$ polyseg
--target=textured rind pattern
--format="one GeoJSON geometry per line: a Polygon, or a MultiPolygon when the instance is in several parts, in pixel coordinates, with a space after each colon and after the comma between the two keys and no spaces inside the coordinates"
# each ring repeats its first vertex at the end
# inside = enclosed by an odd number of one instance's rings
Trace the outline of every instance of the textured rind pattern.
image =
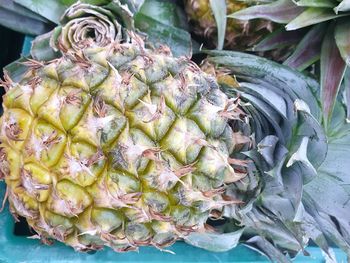
{"type": "Polygon", "coordinates": [[[62,58],[43,65],[33,64],[21,83],[11,83],[4,99],[4,114],[1,119],[0,150],[1,175],[5,177],[11,209],[14,215],[24,216],[42,240],[56,239],[83,251],[99,249],[106,245],[119,252],[133,250],[142,245],[151,245],[161,248],[169,245],[193,231],[202,231],[208,218],[214,209],[220,211],[222,206],[235,203],[223,195],[224,185],[241,179],[246,174],[235,172],[228,159],[236,148],[232,123],[241,119],[237,100],[230,100],[219,90],[215,81],[186,58],[175,59],[164,49],[151,51],[136,43],[113,44],[104,48],[86,48],[83,53],[68,53],[62,58]]]}

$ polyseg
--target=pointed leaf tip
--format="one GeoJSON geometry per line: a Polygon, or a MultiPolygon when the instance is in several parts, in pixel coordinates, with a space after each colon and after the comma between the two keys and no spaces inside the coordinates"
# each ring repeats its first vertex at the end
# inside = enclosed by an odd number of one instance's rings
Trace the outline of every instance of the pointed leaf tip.
{"type": "Polygon", "coordinates": [[[341,56],[347,65],[350,66],[350,20],[345,18],[341,20],[340,20],[335,27],[335,40],[341,56]]]}
{"type": "Polygon", "coordinates": [[[300,146],[297,151],[293,154],[289,160],[286,165],[288,167],[292,166],[295,162],[300,162],[302,163],[312,171],[315,176],[317,175],[317,171],[316,170],[312,164],[308,159],[307,154],[307,149],[309,141],[309,139],[308,137],[304,137],[301,142],[300,146]]]}
{"type": "Polygon", "coordinates": [[[339,17],[339,15],[335,14],[332,9],[313,7],[309,7],[311,8],[308,8],[294,19],[287,24],[286,26],[286,30],[297,30],[297,29],[320,23],[326,21],[339,17]]]}
{"type": "MultiPolygon", "coordinates": [[[[305,69],[311,65],[318,60],[320,56],[322,40],[323,40],[325,32],[325,28],[323,24],[319,24],[312,27],[306,35],[302,39],[291,56],[289,56],[287,60],[285,60],[283,64],[293,68],[295,68],[301,71],[305,69]]],[[[298,30],[291,32],[300,32],[298,30]]]]}
{"type": "Polygon", "coordinates": [[[340,2],[339,5],[334,8],[334,11],[337,15],[339,12],[343,12],[350,11],[350,0],[344,0],[340,2]]]}

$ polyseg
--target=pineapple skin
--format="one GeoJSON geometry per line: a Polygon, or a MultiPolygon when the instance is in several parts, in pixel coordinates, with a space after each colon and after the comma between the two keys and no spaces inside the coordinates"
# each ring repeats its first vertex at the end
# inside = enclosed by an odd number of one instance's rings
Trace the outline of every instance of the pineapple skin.
{"type": "MultiPolygon", "coordinates": [[[[252,47],[260,41],[267,34],[273,31],[273,22],[260,19],[248,21],[239,20],[237,19],[227,18],[227,22],[226,29],[224,46],[226,49],[237,50],[244,50],[252,47]]],[[[215,19],[210,6],[209,0],[185,0],[185,10],[188,16],[193,32],[204,39],[207,46],[211,48],[215,48],[217,41],[217,29],[215,19]]],[[[243,1],[231,0],[226,0],[226,14],[228,15],[248,7],[249,5],[243,1]]]]}
{"type": "Polygon", "coordinates": [[[118,252],[137,250],[139,246],[154,246],[161,249],[192,232],[205,231],[207,218],[217,216],[225,205],[234,205],[238,202],[225,196],[225,185],[236,182],[246,176],[245,169],[233,156],[242,143],[234,139],[241,133],[232,129],[241,120],[244,113],[240,108],[238,99],[230,99],[221,91],[213,78],[202,71],[186,58],[173,58],[168,49],[163,47],[157,50],[145,49],[139,38],[133,35],[132,43],[113,43],[105,47],[92,47],[76,52],[68,52],[61,58],[44,64],[30,60],[28,72],[18,84],[9,79],[1,84],[7,89],[3,102],[4,113],[0,120],[0,176],[6,180],[8,198],[12,215],[25,217],[29,224],[43,241],[49,243],[52,239],[61,241],[79,251],[96,250],[108,246],[118,252]]]}

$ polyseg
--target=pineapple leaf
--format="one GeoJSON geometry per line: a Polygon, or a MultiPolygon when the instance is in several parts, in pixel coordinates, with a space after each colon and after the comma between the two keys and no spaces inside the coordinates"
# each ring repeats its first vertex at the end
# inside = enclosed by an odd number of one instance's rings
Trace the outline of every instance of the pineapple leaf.
{"type": "Polygon", "coordinates": [[[304,30],[292,31],[286,31],[282,28],[279,29],[269,34],[256,45],[252,48],[252,51],[267,51],[276,49],[295,44],[299,42],[303,36],[304,32],[304,30]]]}
{"type": "Polygon", "coordinates": [[[219,50],[223,49],[225,37],[226,25],[226,19],[227,21],[226,12],[226,4],[225,0],[210,0],[210,5],[212,12],[213,12],[217,27],[218,40],[217,47],[219,50]]]}
{"type": "Polygon", "coordinates": [[[293,1],[287,0],[277,0],[279,1],[272,2],[268,4],[262,5],[257,5],[246,8],[229,15],[227,16],[233,18],[244,20],[248,20],[257,18],[261,18],[265,19],[270,20],[277,23],[282,23],[282,24],[290,22],[292,20],[304,11],[304,7],[299,7],[295,5],[293,1]]]}
{"type": "Polygon", "coordinates": [[[216,234],[218,233],[192,233],[185,237],[185,242],[191,245],[215,252],[222,252],[227,251],[237,246],[244,230],[244,228],[228,233],[216,234]]]}
{"type": "Polygon", "coordinates": [[[206,53],[212,56],[208,59],[215,64],[230,68],[236,75],[245,80],[253,80],[253,82],[261,82],[273,86],[291,94],[292,98],[295,99],[299,97],[303,99],[309,106],[312,114],[318,119],[319,113],[319,103],[313,93],[315,93],[319,90],[319,86],[316,80],[307,77],[301,73],[292,70],[286,66],[282,66],[275,62],[257,56],[231,51],[206,51],[206,53]]]}
{"type": "Polygon", "coordinates": [[[321,75],[320,79],[321,91],[321,97],[324,120],[326,130],[328,130],[328,124],[331,119],[333,110],[340,87],[340,85],[344,76],[346,65],[340,54],[339,50],[334,39],[334,23],[330,24],[325,36],[321,49],[321,75]]]}
{"type": "Polygon", "coordinates": [[[331,0],[298,0],[300,1],[295,1],[295,2],[298,6],[309,7],[333,8],[335,5],[336,4],[335,1],[331,0]]]}
{"type": "Polygon", "coordinates": [[[343,106],[337,103],[331,124],[331,131],[328,136],[329,140],[329,145],[327,157],[318,170],[318,176],[312,181],[305,186],[305,191],[303,199],[307,209],[327,236],[331,240],[340,247],[350,256],[350,229],[349,225],[350,213],[350,184],[349,173],[350,165],[347,158],[350,154],[350,124],[345,123],[344,118],[345,112],[343,106]],[[324,194],[324,189],[327,189],[327,195],[324,194]]]}
{"type": "Polygon", "coordinates": [[[139,12],[134,16],[135,22],[135,26],[140,30],[147,33],[148,39],[154,44],[160,43],[168,45],[172,51],[175,56],[180,56],[182,55],[191,56],[191,38],[190,34],[186,31],[179,28],[161,23],[149,16],[139,12]]]}
{"type": "Polygon", "coordinates": [[[30,17],[23,16],[15,12],[10,11],[0,7],[0,24],[12,30],[17,31],[24,34],[31,35],[38,35],[44,33],[48,30],[49,30],[47,25],[43,22],[39,20],[30,18],[30,17]]]}
{"type": "Polygon", "coordinates": [[[14,0],[14,2],[19,4],[38,14],[55,23],[58,24],[61,16],[67,8],[68,6],[64,4],[60,1],[52,0],[14,0]]]}
{"type": "Polygon", "coordinates": [[[278,249],[271,243],[266,239],[260,236],[255,236],[247,240],[245,245],[250,248],[254,250],[258,250],[259,253],[261,253],[267,257],[272,261],[274,261],[282,263],[290,263],[291,261],[278,249]]]}
{"type": "MultiPolygon", "coordinates": [[[[320,104],[317,99],[319,86],[312,80],[298,72],[287,67],[276,68],[273,62],[250,55],[224,51],[208,51],[214,57],[209,60],[230,70],[240,84],[236,92],[249,102],[245,109],[252,117],[252,126],[257,133],[255,137],[258,147],[246,154],[257,164],[264,187],[257,186],[255,200],[250,202],[241,210],[227,209],[225,215],[240,221],[246,227],[242,237],[247,238],[247,245],[264,253],[272,260],[279,262],[290,262],[284,254],[294,257],[298,251],[303,251],[304,255],[309,255],[304,249],[310,238],[323,249],[328,259],[334,262],[335,258],[328,242],[329,240],[341,248],[350,256],[350,188],[348,156],[350,155],[350,124],[345,123],[345,109],[341,103],[336,101],[326,134],[317,116],[321,111],[320,104]],[[279,120],[280,132],[275,127],[273,122],[277,120],[277,115],[288,116],[292,130],[292,137],[286,136],[287,144],[283,144],[278,133],[283,131],[283,135],[289,134],[282,129],[284,123],[279,120]],[[318,109],[313,109],[312,102],[314,96],[318,109]],[[280,99],[279,95],[286,101],[284,105],[280,99]],[[290,100],[294,106],[290,109],[290,100]],[[312,95],[307,97],[308,90],[312,95]],[[265,170],[268,166],[272,170],[265,170]]],[[[322,47],[323,56],[328,49],[327,61],[330,67],[338,70],[342,68],[330,61],[334,58],[333,53],[337,48],[333,36],[334,25],[328,29],[326,39],[322,47]]],[[[226,87],[223,91],[230,96],[234,89],[226,87]]],[[[343,61],[338,53],[337,61],[343,61]]]]}
{"type": "Polygon", "coordinates": [[[49,21],[37,14],[15,3],[11,0],[0,0],[0,24],[6,27],[24,34],[31,35],[37,35],[42,34],[50,30],[51,24],[50,26],[49,21]]]}
{"type": "Polygon", "coordinates": [[[334,8],[335,13],[342,12],[350,11],[350,0],[345,0],[341,1],[339,5],[334,8]]]}
{"type": "Polygon", "coordinates": [[[9,75],[12,80],[16,82],[20,81],[25,73],[28,71],[28,67],[23,64],[21,64],[27,60],[25,57],[23,57],[11,63],[4,67],[4,71],[6,71],[9,75]]]}
{"type": "Polygon", "coordinates": [[[345,91],[345,101],[347,109],[347,113],[346,118],[347,118],[347,122],[350,123],[350,71],[349,66],[346,71],[344,79],[345,91]]]}
{"type": "Polygon", "coordinates": [[[185,15],[179,10],[175,4],[168,2],[164,2],[156,0],[146,0],[138,12],[134,15],[135,25],[138,29],[147,34],[148,38],[152,44],[157,45],[160,43],[168,45],[175,56],[191,56],[192,43],[191,42],[191,37],[187,30],[188,24],[183,22],[186,20],[184,19],[185,15]]]}
{"type": "Polygon", "coordinates": [[[287,24],[286,26],[286,30],[294,30],[312,25],[316,24],[346,15],[347,14],[339,15],[335,14],[333,10],[332,9],[313,7],[309,7],[311,8],[308,8],[298,16],[287,24]]]}
{"type": "Polygon", "coordinates": [[[138,12],[140,12],[146,15],[155,19],[161,23],[171,26],[174,26],[181,29],[188,30],[188,25],[186,16],[183,10],[173,3],[169,1],[153,0],[144,0],[144,2],[140,8],[138,12]]]}
{"type": "MultiPolygon", "coordinates": [[[[325,32],[325,24],[320,24],[311,28],[307,34],[305,35],[297,46],[294,52],[285,60],[283,64],[288,66],[294,68],[298,69],[300,71],[304,70],[315,62],[320,59],[321,45],[325,32]]],[[[298,30],[290,32],[298,32],[298,30]]]]}
{"type": "Polygon", "coordinates": [[[336,26],[335,27],[335,40],[341,56],[348,66],[350,66],[350,23],[349,19],[345,19],[338,21],[336,26]]]}
{"type": "Polygon", "coordinates": [[[40,61],[49,61],[56,58],[60,56],[60,54],[59,53],[54,51],[50,44],[50,40],[53,39],[51,38],[56,39],[59,33],[60,33],[61,27],[57,27],[52,31],[47,33],[36,37],[32,42],[32,47],[30,52],[32,57],[37,60],[40,61]]]}
{"type": "Polygon", "coordinates": [[[20,15],[26,16],[26,17],[42,21],[43,22],[48,23],[48,20],[45,18],[39,15],[20,5],[14,2],[14,0],[0,0],[0,7],[5,9],[6,10],[14,12],[20,15]]]}
{"type": "Polygon", "coordinates": [[[329,129],[327,134],[329,143],[327,157],[318,170],[319,176],[313,181],[306,185],[306,190],[312,198],[317,203],[329,214],[341,221],[350,219],[350,179],[348,175],[350,167],[349,163],[347,160],[350,153],[350,124],[344,121],[346,113],[344,108],[340,101],[336,101],[329,129]],[[320,192],[321,186],[322,183],[334,189],[334,191],[329,191],[330,195],[326,196],[320,192]]]}

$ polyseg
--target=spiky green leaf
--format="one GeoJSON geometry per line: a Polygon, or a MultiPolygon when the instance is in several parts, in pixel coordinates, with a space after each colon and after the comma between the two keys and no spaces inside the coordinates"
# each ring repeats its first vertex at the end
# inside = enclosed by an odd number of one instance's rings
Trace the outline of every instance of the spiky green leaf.
{"type": "Polygon", "coordinates": [[[346,71],[344,79],[345,93],[345,101],[347,109],[347,122],[350,123],[350,68],[348,67],[346,71]]]}
{"type": "Polygon", "coordinates": [[[300,1],[295,1],[295,2],[298,6],[309,7],[333,8],[335,5],[335,1],[331,0],[298,0],[300,1]]]}
{"type": "Polygon", "coordinates": [[[169,46],[175,56],[179,56],[183,55],[190,56],[192,46],[190,34],[188,32],[188,25],[186,21],[185,14],[173,3],[167,1],[151,0],[146,0],[134,17],[136,28],[147,34],[149,41],[156,47],[161,44],[164,44],[169,46]]]}
{"type": "Polygon", "coordinates": [[[340,52],[341,56],[348,66],[350,66],[350,20],[344,18],[337,22],[337,24],[335,27],[335,40],[338,48],[340,52]]]}
{"type": "Polygon", "coordinates": [[[148,16],[153,18],[161,23],[183,29],[188,31],[189,27],[187,22],[187,18],[183,10],[173,3],[169,1],[155,0],[145,0],[138,12],[140,12],[148,16]]]}
{"type": "MultiPolygon", "coordinates": [[[[290,57],[286,60],[285,60],[283,64],[297,69],[301,71],[305,69],[311,65],[315,62],[320,59],[321,45],[325,32],[325,25],[321,24],[313,27],[309,31],[302,39],[290,57]]],[[[298,32],[298,30],[290,32],[298,32]]]]}
{"type": "Polygon", "coordinates": [[[294,19],[287,24],[286,26],[286,30],[294,30],[312,25],[316,24],[333,19],[344,15],[336,15],[332,9],[323,8],[311,7],[309,8],[308,8],[294,19]]]}
{"type": "Polygon", "coordinates": [[[280,88],[285,92],[291,92],[291,96],[295,99],[299,96],[307,102],[313,115],[317,118],[319,115],[319,109],[318,102],[312,92],[317,92],[319,85],[315,80],[311,79],[300,73],[296,72],[291,73],[291,69],[290,68],[268,60],[264,58],[238,52],[228,51],[207,51],[207,53],[212,56],[208,59],[215,64],[229,67],[236,75],[245,80],[253,80],[258,83],[264,82],[265,86],[268,83],[276,88],[280,88]]]}
{"type": "Polygon", "coordinates": [[[291,261],[285,257],[285,256],[281,251],[277,249],[274,245],[264,238],[260,236],[255,236],[248,240],[247,239],[246,246],[247,246],[262,253],[272,261],[274,261],[282,263],[290,263],[291,261]]]}
{"type": "Polygon", "coordinates": [[[261,18],[273,21],[273,22],[280,23],[284,24],[289,22],[299,15],[299,14],[303,12],[304,8],[303,7],[299,7],[292,2],[294,1],[286,0],[277,0],[279,1],[274,1],[268,4],[251,6],[251,7],[238,11],[232,14],[228,15],[228,17],[234,18],[242,20],[248,20],[257,18],[261,18]]]}
{"type": "Polygon", "coordinates": [[[6,27],[24,34],[31,35],[37,35],[42,34],[49,31],[51,26],[48,20],[33,12],[15,3],[11,0],[0,0],[0,24],[6,27]]]}
{"type": "Polygon", "coordinates": [[[147,33],[148,39],[156,46],[160,44],[165,44],[169,46],[175,56],[180,56],[182,55],[191,56],[192,52],[191,45],[191,38],[190,34],[186,31],[177,27],[164,24],[145,14],[139,12],[134,16],[135,22],[135,26],[140,30],[147,33]]]}
{"type": "Polygon", "coordinates": [[[344,0],[340,2],[339,5],[334,8],[335,13],[343,12],[350,11],[350,0],[344,0]]]}
{"type": "Polygon", "coordinates": [[[264,38],[256,45],[251,49],[254,51],[267,51],[285,47],[288,46],[293,45],[299,42],[302,38],[304,34],[304,30],[292,31],[286,31],[282,28],[281,28],[269,34],[264,38]]]}
{"type": "Polygon", "coordinates": [[[56,39],[59,33],[60,33],[61,27],[56,27],[54,30],[48,33],[39,36],[35,38],[32,42],[32,47],[30,53],[33,58],[39,61],[49,61],[60,56],[59,52],[55,52],[50,43],[51,39],[56,39]]]}
{"type": "Polygon", "coordinates": [[[340,247],[350,256],[350,179],[349,174],[350,164],[347,157],[350,156],[350,124],[345,122],[345,111],[342,104],[337,103],[332,118],[328,132],[329,148],[327,156],[325,160],[318,170],[318,174],[317,178],[306,185],[303,199],[307,209],[314,218],[322,230],[334,243],[340,247]],[[327,188],[327,194],[324,193],[327,188]]]}
{"type": "Polygon", "coordinates": [[[15,0],[13,1],[27,8],[33,12],[38,14],[55,23],[58,24],[61,16],[68,7],[68,6],[63,3],[62,1],[52,0],[15,0]]]}
{"type": "Polygon", "coordinates": [[[344,60],[342,58],[334,38],[334,26],[333,22],[328,28],[322,45],[321,52],[321,75],[320,79],[321,89],[321,98],[324,120],[326,127],[330,121],[336,100],[339,90],[341,82],[342,82],[346,67],[344,60]]]}
{"type": "Polygon", "coordinates": [[[28,67],[23,64],[21,64],[27,60],[25,57],[23,57],[7,65],[3,70],[7,72],[11,79],[16,82],[20,81],[25,73],[27,72],[28,68],[28,67]]]}
{"type": "Polygon", "coordinates": [[[226,14],[226,9],[227,11],[226,5],[226,1],[224,0],[210,0],[209,3],[215,19],[217,27],[217,32],[218,38],[217,49],[221,50],[223,48],[224,44],[226,27],[226,19],[227,21],[226,14]]]}

